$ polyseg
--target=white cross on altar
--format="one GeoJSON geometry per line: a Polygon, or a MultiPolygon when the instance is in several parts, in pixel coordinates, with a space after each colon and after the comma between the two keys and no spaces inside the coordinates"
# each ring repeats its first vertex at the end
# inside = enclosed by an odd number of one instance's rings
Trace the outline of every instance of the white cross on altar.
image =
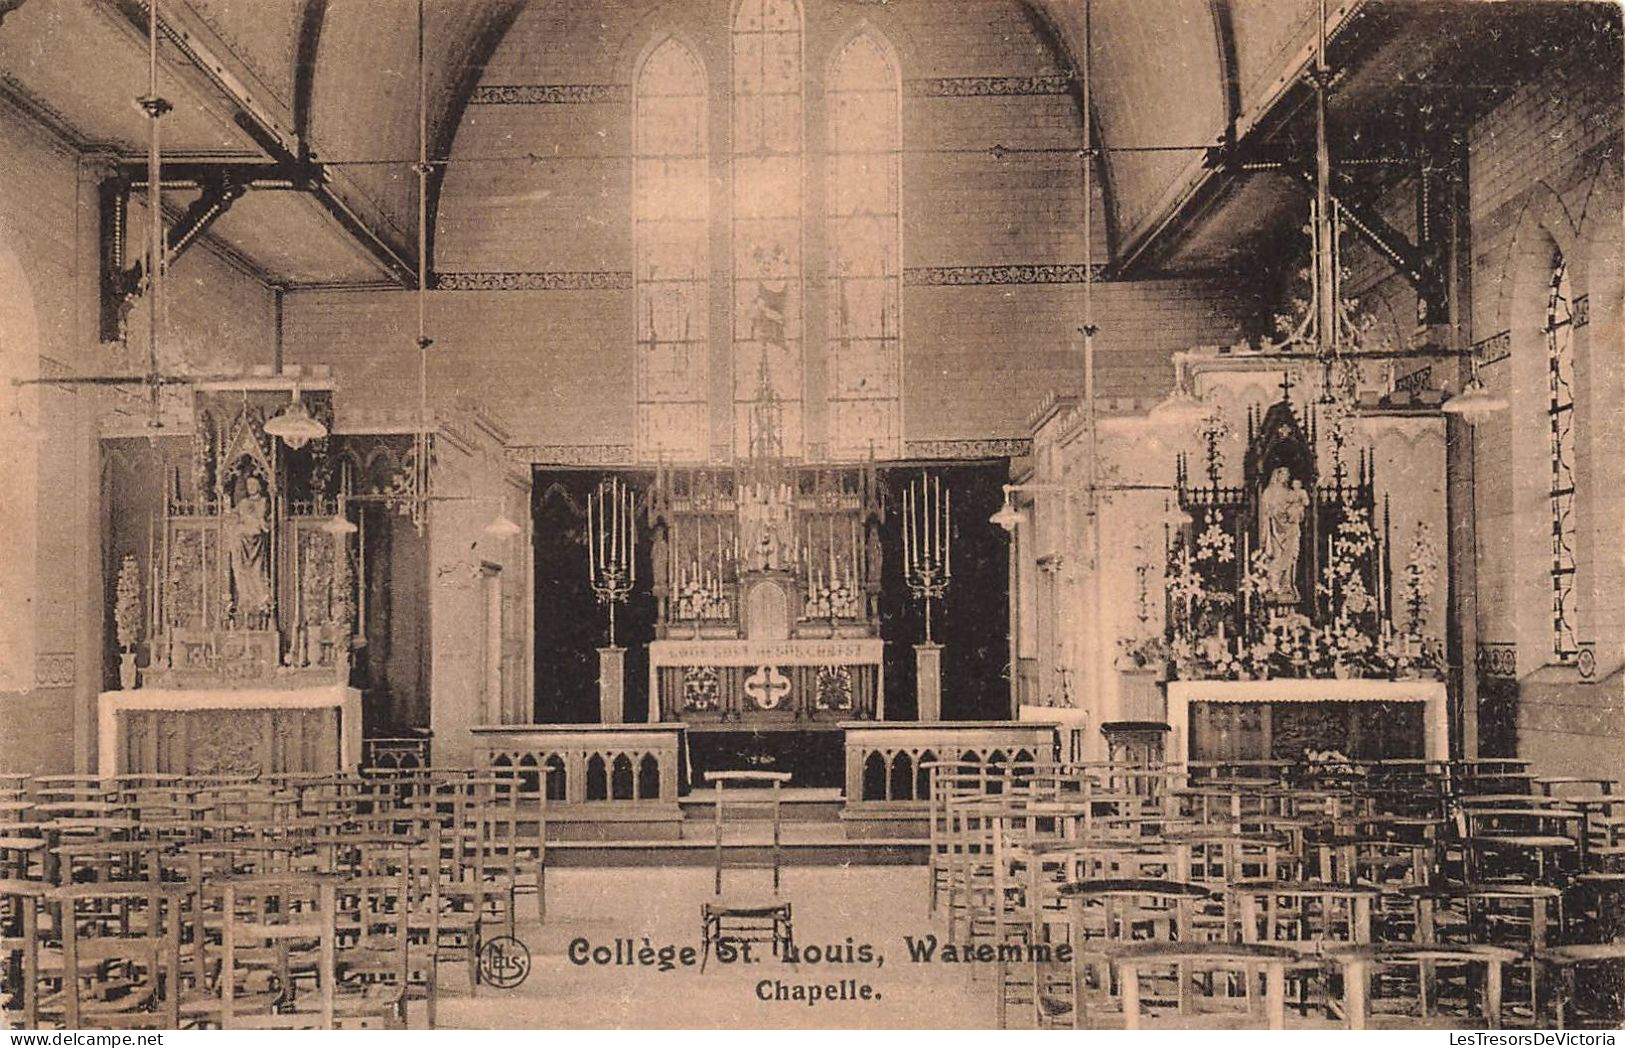
{"type": "Polygon", "coordinates": [[[775,667],[761,666],[745,681],[744,689],[758,709],[776,709],[791,690],[790,681],[775,667]]]}

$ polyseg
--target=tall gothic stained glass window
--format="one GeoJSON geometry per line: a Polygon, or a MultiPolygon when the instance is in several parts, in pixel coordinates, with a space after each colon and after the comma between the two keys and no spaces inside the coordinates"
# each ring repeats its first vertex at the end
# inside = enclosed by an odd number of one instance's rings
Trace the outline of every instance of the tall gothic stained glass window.
{"type": "Polygon", "coordinates": [[[829,245],[829,447],[833,458],[894,457],[901,453],[900,254],[900,187],[901,165],[900,99],[897,66],[884,42],[865,32],[841,49],[832,59],[826,92],[829,115],[829,181],[826,237],[829,245]]]}
{"type": "Polygon", "coordinates": [[[803,446],[802,259],[803,169],[803,17],[797,0],[741,0],[736,11],[732,37],[733,342],[735,449],[746,454],[765,440],[791,457],[799,457],[803,446]],[[752,419],[778,419],[778,434],[757,434],[752,419]],[[776,402],[772,411],[752,410],[766,395],[776,402]]]}
{"type": "Polygon", "coordinates": [[[634,249],[635,254],[637,442],[642,457],[682,461],[704,460],[708,452],[709,191],[706,80],[703,67],[688,46],[669,38],[650,52],[637,75],[635,95],[635,164],[634,249]]]}
{"type": "Polygon", "coordinates": [[[1573,337],[1573,303],[1566,263],[1560,251],[1554,253],[1545,331],[1548,361],[1551,476],[1550,496],[1552,547],[1553,652],[1562,663],[1574,662],[1579,654],[1575,600],[1576,534],[1574,448],[1575,429],[1573,337]]]}

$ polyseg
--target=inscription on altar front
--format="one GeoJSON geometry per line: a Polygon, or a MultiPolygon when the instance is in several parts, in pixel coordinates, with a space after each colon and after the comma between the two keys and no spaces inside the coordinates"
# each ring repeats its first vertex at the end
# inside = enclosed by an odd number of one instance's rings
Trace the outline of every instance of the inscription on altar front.
{"type": "Polygon", "coordinates": [[[708,665],[737,661],[764,664],[816,661],[832,664],[873,662],[879,655],[880,642],[869,640],[834,640],[741,641],[657,642],[651,650],[661,664],[693,664],[708,665]]]}

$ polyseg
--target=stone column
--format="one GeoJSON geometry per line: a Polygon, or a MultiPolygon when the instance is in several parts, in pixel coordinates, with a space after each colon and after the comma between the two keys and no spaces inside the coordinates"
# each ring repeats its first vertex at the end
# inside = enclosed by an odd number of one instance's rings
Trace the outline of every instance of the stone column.
{"type": "Polygon", "coordinates": [[[598,649],[600,660],[599,687],[600,695],[600,724],[624,724],[624,659],[626,648],[613,646],[598,649]]]}
{"type": "Polygon", "coordinates": [[[941,703],[941,659],[942,645],[934,643],[915,644],[916,658],[917,718],[921,722],[938,721],[942,720],[941,703]]]}

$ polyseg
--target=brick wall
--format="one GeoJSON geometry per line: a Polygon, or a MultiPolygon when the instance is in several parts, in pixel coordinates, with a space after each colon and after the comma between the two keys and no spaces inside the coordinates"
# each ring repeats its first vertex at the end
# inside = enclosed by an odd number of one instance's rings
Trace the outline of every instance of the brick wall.
{"type": "MultiPolygon", "coordinates": [[[[712,189],[712,360],[727,367],[729,330],[727,2],[593,4],[591,16],[572,5],[529,5],[497,49],[458,131],[439,209],[435,268],[460,286],[497,284],[550,290],[442,291],[429,304],[435,396],[464,392],[489,400],[522,444],[627,446],[633,442],[633,397],[630,86],[640,56],[667,33],[677,33],[709,69],[712,189]]],[[[1062,60],[1017,0],[939,0],[894,6],[807,5],[807,213],[821,214],[823,126],[820,89],[826,57],[865,22],[882,32],[897,51],[903,88],[904,429],[909,441],[1022,436],[1025,415],[1046,391],[1081,382],[1082,245],[1081,124],[1062,60]],[[1032,152],[993,155],[995,145],[1032,152]]],[[[333,361],[351,406],[380,411],[415,397],[415,328],[406,296],[390,293],[295,293],[288,297],[286,335],[289,358],[333,361]]],[[[1168,353],[1191,344],[1228,341],[1237,331],[1228,287],[1199,281],[1097,285],[1101,393],[1153,396],[1171,382],[1168,353]]],[[[823,254],[816,220],[806,240],[808,385],[823,382],[823,254]]],[[[1108,231],[1097,192],[1094,228],[1096,262],[1106,261],[1108,231]]],[[[727,414],[726,378],[713,383],[713,419],[727,414]]],[[[809,419],[820,419],[818,391],[809,387],[809,419]]]]}

